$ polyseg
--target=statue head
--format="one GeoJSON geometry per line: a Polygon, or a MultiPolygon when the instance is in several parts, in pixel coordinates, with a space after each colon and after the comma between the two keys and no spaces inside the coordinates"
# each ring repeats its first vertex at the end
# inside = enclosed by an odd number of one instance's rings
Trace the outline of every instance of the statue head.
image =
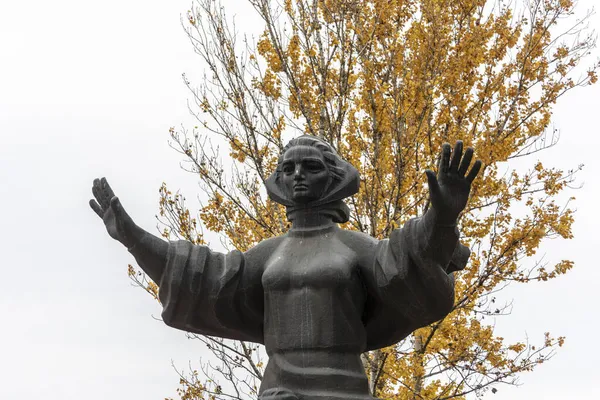
{"type": "Polygon", "coordinates": [[[288,207],[288,211],[303,208],[339,208],[345,216],[339,221],[340,218],[334,218],[337,222],[346,222],[349,212],[341,200],[356,193],[359,187],[359,173],[351,164],[341,158],[332,146],[315,136],[304,135],[290,141],[284,148],[279,158],[276,170],[266,181],[266,185],[269,196],[275,201],[288,207]]]}

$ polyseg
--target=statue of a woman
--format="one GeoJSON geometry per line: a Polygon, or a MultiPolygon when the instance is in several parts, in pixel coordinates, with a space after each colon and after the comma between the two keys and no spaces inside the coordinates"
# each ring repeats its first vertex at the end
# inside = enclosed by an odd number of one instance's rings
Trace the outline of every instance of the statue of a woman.
{"type": "Polygon", "coordinates": [[[167,242],[139,228],[128,215],[104,178],[94,180],[91,207],[103,220],[110,235],[128,248],[140,266],[159,286],[159,297],[163,307],[162,317],[166,324],[185,331],[264,344],[269,357],[258,399],[284,400],[291,399],[371,399],[360,353],[397,343],[416,329],[443,318],[450,312],[454,301],[454,281],[452,272],[464,268],[469,250],[458,242],[457,217],[466,205],[471,185],[481,166],[478,160],[468,172],[473,154],[471,147],[463,154],[462,143],[458,141],[453,152],[448,144],[443,145],[438,175],[426,170],[432,206],[422,217],[410,220],[401,228],[393,231],[389,239],[377,240],[362,233],[340,229],[337,224],[348,221],[349,210],[342,200],[359,190],[359,172],[340,157],[330,145],[312,136],[302,136],[291,141],[282,153],[276,170],[266,183],[269,196],[286,207],[292,227],[286,234],[263,241],[245,253],[235,250],[227,254],[215,253],[205,246],[194,245],[186,241],[167,242]]]}

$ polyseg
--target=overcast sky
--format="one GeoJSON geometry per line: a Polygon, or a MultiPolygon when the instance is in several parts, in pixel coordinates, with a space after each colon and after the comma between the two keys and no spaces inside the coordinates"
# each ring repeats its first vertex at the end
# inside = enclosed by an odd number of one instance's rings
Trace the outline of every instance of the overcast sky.
{"type": "MultiPolygon", "coordinates": [[[[181,81],[181,72],[198,76],[203,68],[180,27],[179,16],[189,8],[191,0],[108,0],[94,3],[69,0],[0,2],[0,201],[2,216],[0,247],[4,249],[0,289],[0,399],[163,399],[174,394],[179,381],[170,361],[185,370],[190,360],[197,367],[203,346],[157,320],[161,307],[140,289],[132,287],[125,271],[134,258],[107,235],[101,222],[88,206],[93,178],[106,176],[132,217],[147,230],[155,231],[159,187],[164,180],[193,198],[198,191],[195,178],[178,169],[179,156],[167,146],[169,126],[194,125],[185,105],[190,96],[181,81]]],[[[576,192],[575,240],[552,242],[543,247],[547,260],[574,258],[577,267],[567,275],[552,282],[517,286],[502,294],[504,300],[514,300],[513,315],[497,320],[497,331],[507,338],[540,341],[545,331],[568,337],[565,345],[550,362],[521,377],[522,387],[498,387],[499,392],[486,398],[507,400],[600,398],[598,320],[600,274],[598,263],[598,197],[600,193],[599,121],[600,85],[570,93],[555,107],[554,124],[561,132],[561,143],[545,154],[544,162],[567,169],[584,162],[585,166],[578,180],[585,186],[576,192]]],[[[259,20],[245,13],[245,8],[231,0],[224,3],[237,16],[240,30],[260,28],[259,20]]],[[[592,7],[593,0],[580,1],[582,10],[592,7]]],[[[592,22],[600,27],[597,15],[592,22]]]]}

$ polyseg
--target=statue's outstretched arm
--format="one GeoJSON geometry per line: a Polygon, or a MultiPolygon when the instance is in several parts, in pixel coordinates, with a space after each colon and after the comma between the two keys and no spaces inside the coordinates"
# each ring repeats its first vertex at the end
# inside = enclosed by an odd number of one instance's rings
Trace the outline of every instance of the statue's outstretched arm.
{"type": "Polygon", "coordinates": [[[426,171],[431,198],[431,206],[422,217],[408,220],[402,228],[393,230],[388,240],[379,241],[372,273],[372,277],[371,290],[375,293],[376,305],[371,310],[373,320],[368,322],[369,338],[369,348],[386,346],[399,341],[415,329],[443,318],[453,309],[455,296],[453,271],[464,268],[469,253],[468,249],[459,243],[459,234],[456,224],[457,218],[466,205],[471,185],[481,167],[481,163],[477,160],[468,173],[473,154],[473,149],[467,149],[463,158],[462,143],[458,141],[451,159],[451,150],[449,145],[445,144],[442,151],[440,169],[437,176],[431,171],[426,171]],[[379,332],[386,321],[394,321],[389,335],[379,332]]]}
{"type": "Polygon", "coordinates": [[[110,236],[127,247],[135,258],[139,265],[154,282],[160,282],[166,263],[168,248],[167,242],[149,233],[138,226],[126,212],[106,180],[106,178],[94,180],[92,190],[95,199],[91,199],[89,203],[94,212],[102,219],[110,236]]]}

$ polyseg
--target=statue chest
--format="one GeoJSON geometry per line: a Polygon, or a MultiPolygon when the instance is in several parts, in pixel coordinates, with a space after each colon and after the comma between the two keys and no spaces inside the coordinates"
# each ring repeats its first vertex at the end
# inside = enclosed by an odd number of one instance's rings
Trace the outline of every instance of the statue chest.
{"type": "Polygon", "coordinates": [[[358,282],[358,270],[356,253],[337,238],[334,231],[317,236],[301,237],[287,237],[269,258],[266,264],[262,279],[263,288],[268,292],[301,288],[338,288],[350,286],[355,286],[358,282]]]}
{"type": "Polygon", "coordinates": [[[266,264],[262,279],[264,294],[264,342],[269,355],[282,351],[289,355],[297,351],[303,361],[286,358],[287,362],[299,366],[324,366],[333,367],[329,355],[321,360],[314,349],[327,349],[359,354],[366,344],[364,327],[361,318],[364,310],[365,292],[359,271],[356,253],[336,237],[334,232],[317,236],[305,237],[286,237],[274,252],[266,264]]]}

